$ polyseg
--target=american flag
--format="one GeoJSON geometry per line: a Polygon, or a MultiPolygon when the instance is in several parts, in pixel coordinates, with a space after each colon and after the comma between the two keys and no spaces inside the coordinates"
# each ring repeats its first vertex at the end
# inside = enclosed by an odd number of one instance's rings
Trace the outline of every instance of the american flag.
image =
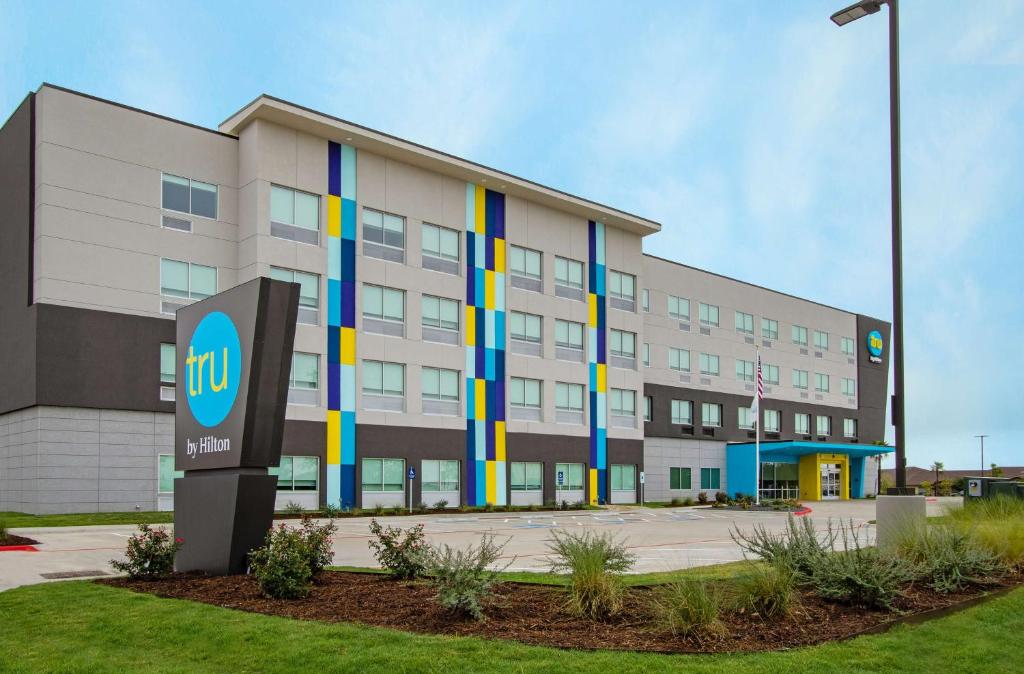
{"type": "Polygon", "coordinates": [[[753,418],[753,422],[754,426],[759,425],[759,405],[764,393],[763,384],[761,357],[758,351],[756,358],[756,394],[752,402],[751,411],[753,418]]]}

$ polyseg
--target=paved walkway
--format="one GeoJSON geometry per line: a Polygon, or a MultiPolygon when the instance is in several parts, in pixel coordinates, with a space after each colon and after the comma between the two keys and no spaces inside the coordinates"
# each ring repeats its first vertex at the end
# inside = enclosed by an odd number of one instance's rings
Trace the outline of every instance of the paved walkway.
{"type": "MultiPolygon", "coordinates": [[[[542,571],[547,569],[547,543],[553,530],[613,532],[639,557],[633,572],[657,572],[741,560],[742,553],[729,534],[735,528],[749,532],[757,523],[777,532],[786,526],[786,513],[719,510],[708,508],[653,508],[617,506],[607,510],[536,513],[445,514],[380,519],[384,523],[405,528],[422,522],[429,543],[461,547],[477,541],[483,532],[493,532],[501,543],[506,541],[505,558],[513,561],[510,570],[542,571]]],[[[39,552],[0,552],[0,590],[57,579],[46,576],[53,573],[84,572],[112,573],[108,561],[121,557],[128,537],[136,530],[130,525],[84,527],[15,529],[11,532],[40,541],[39,552]]],[[[338,532],[334,539],[335,565],[376,566],[368,547],[370,517],[337,520],[338,532]]],[[[875,526],[866,523],[876,517],[874,500],[809,502],[815,527],[824,530],[829,519],[849,521],[872,542],[875,526]]],[[[928,500],[929,515],[938,515],[951,503],[960,504],[961,498],[928,500]]]]}

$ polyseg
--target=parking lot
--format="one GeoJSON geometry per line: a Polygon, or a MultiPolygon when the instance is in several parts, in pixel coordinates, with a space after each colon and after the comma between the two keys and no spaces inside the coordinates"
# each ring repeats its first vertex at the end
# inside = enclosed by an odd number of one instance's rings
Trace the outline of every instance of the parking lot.
{"type": "MultiPolygon", "coordinates": [[[[483,532],[490,532],[505,544],[505,561],[511,561],[510,570],[541,571],[549,568],[547,544],[553,531],[608,531],[623,540],[638,558],[634,573],[655,572],[741,560],[742,552],[729,535],[731,530],[750,531],[757,523],[777,532],[786,526],[786,513],[721,510],[709,508],[651,508],[622,506],[600,511],[576,511],[541,513],[460,513],[381,518],[383,523],[404,528],[422,523],[429,543],[461,547],[478,541],[483,532]]],[[[12,532],[39,540],[38,552],[0,552],[0,590],[51,580],[54,573],[110,572],[109,561],[122,555],[127,538],[134,532],[132,525],[19,529],[12,532]]],[[[368,546],[370,517],[337,519],[338,531],[334,539],[335,564],[347,566],[376,566],[368,546]]],[[[819,530],[825,528],[829,519],[849,521],[866,537],[862,540],[873,541],[875,509],[874,500],[810,502],[813,512],[808,515],[819,530]]],[[[939,515],[948,505],[961,503],[957,498],[928,499],[929,515],[939,515]]]]}

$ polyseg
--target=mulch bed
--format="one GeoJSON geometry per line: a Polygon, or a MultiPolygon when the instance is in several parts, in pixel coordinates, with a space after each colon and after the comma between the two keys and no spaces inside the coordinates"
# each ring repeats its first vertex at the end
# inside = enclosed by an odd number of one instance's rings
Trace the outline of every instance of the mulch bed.
{"type": "Polygon", "coordinates": [[[9,534],[5,537],[0,537],[0,547],[34,545],[38,544],[37,540],[17,535],[9,534]]]}
{"type": "Polygon", "coordinates": [[[564,588],[508,582],[499,585],[486,610],[487,620],[483,622],[452,616],[433,600],[434,591],[423,581],[396,581],[385,575],[327,571],[305,600],[274,600],[262,596],[252,576],[207,576],[199,574],[176,574],[163,581],[132,581],[125,578],[105,579],[95,582],[171,598],[185,599],[233,609],[305,620],[360,623],[418,633],[484,637],[513,640],[527,644],[576,649],[608,649],[659,652],[730,652],[779,650],[848,638],[923,613],[971,602],[992,590],[1022,584],[1024,578],[1014,577],[993,585],[944,596],[924,589],[912,589],[898,603],[899,613],[860,609],[825,602],[809,592],[801,591],[799,607],[786,619],[764,620],[754,614],[724,613],[724,634],[702,639],[676,636],[658,627],[652,604],[656,589],[641,587],[628,589],[623,612],[603,623],[573,617],[566,611],[564,588]]]}

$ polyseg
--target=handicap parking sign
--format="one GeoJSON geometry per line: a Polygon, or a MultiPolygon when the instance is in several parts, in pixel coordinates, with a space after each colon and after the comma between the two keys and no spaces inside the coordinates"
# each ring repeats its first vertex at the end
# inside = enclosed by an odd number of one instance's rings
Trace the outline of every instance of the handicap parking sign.
{"type": "Polygon", "coordinates": [[[416,472],[415,468],[410,467],[408,470],[408,479],[410,480],[414,480],[416,476],[416,472]]]}
{"type": "Polygon", "coordinates": [[[564,483],[564,472],[562,471],[558,471],[557,474],[557,484],[561,487],[564,483]]]}

